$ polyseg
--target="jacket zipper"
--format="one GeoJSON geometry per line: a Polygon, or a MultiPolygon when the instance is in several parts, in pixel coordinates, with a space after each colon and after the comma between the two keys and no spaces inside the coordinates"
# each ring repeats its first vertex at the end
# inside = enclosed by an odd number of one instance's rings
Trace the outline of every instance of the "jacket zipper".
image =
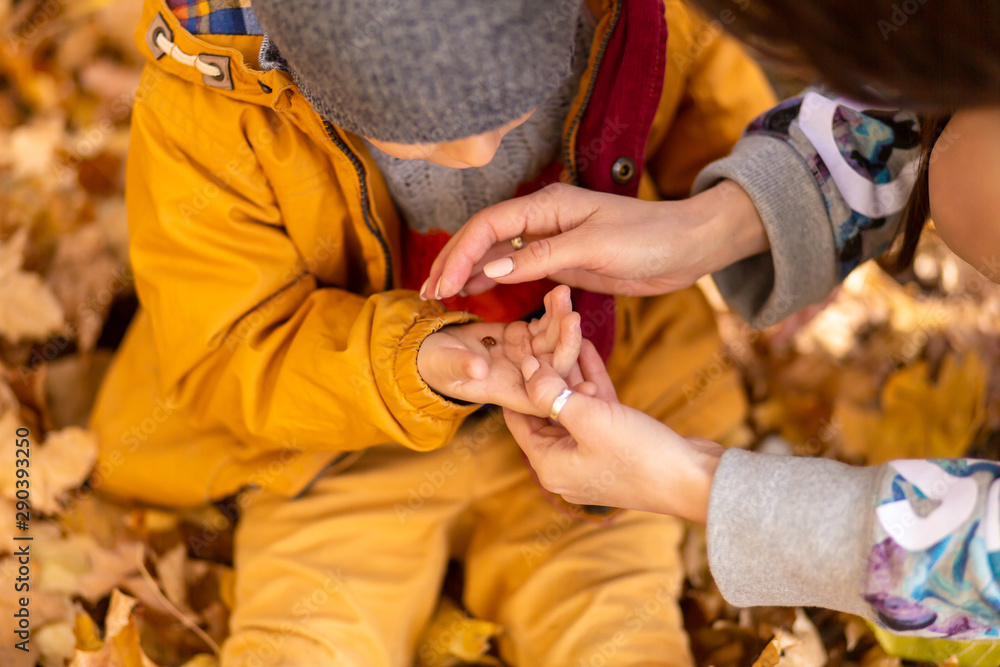
{"type": "Polygon", "coordinates": [[[370,199],[368,193],[365,167],[362,162],[341,137],[337,133],[330,121],[323,120],[323,125],[327,134],[336,146],[344,153],[356,170],[360,185],[361,205],[363,219],[367,228],[375,237],[379,243],[385,259],[384,291],[392,290],[392,277],[393,273],[391,252],[387,243],[381,232],[374,223],[371,213],[370,199]]]}
{"type": "Polygon", "coordinates": [[[580,107],[574,116],[564,138],[562,160],[568,174],[570,183],[574,185],[579,185],[578,175],[575,164],[571,162],[571,143],[574,131],[580,123],[587,108],[595,87],[598,73],[604,57],[607,45],[613,32],[616,28],[620,18],[623,0],[616,0],[610,24],[602,39],[595,62],[592,75],[586,92],[580,107]]]}

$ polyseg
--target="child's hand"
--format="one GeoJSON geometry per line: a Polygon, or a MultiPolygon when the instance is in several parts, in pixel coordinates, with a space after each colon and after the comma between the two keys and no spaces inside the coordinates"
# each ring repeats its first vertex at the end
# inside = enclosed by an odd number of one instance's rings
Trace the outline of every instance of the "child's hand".
{"type": "Polygon", "coordinates": [[[568,287],[557,287],[545,297],[546,315],[540,320],[505,324],[479,323],[451,326],[427,337],[419,350],[417,359],[418,371],[426,383],[437,393],[458,400],[474,403],[491,403],[529,414],[536,414],[537,410],[527,396],[520,367],[521,362],[525,357],[534,356],[544,359],[574,386],[581,382],[582,378],[577,361],[582,341],[578,314],[572,311],[568,287]]]}
{"type": "MultiPolygon", "coordinates": [[[[549,363],[570,385],[574,386],[583,381],[578,361],[582,340],[579,314],[573,311],[569,288],[565,286],[557,286],[544,297],[545,312],[540,320],[533,320],[526,326],[531,337],[530,346],[530,354],[549,363]]],[[[526,355],[521,348],[511,349],[514,354],[509,356],[510,360],[519,366],[526,355]]]]}

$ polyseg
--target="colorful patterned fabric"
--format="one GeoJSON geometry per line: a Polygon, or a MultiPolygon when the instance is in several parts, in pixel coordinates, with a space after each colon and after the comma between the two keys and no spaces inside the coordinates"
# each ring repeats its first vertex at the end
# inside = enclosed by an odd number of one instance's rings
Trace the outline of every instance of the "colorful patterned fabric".
{"type": "Polygon", "coordinates": [[[747,129],[747,135],[764,135],[784,141],[800,154],[812,172],[826,205],[834,235],[839,277],[843,278],[861,263],[883,253],[892,241],[911,188],[906,172],[913,168],[920,146],[919,126],[915,115],[908,112],[859,110],[851,101],[838,99],[810,90],[801,96],[789,99],[757,118],[747,129]],[[872,202],[876,210],[867,210],[854,202],[872,202]],[[883,210],[877,210],[884,200],[883,210]],[[824,154],[824,143],[829,150],[824,154]]]}
{"type": "Polygon", "coordinates": [[[263,31],[250,6],[250,0],[167,0],[167,4],[180,22],[182,27],[193,34],[248,35],[262,35],[263,31]]]}
{"type": "Polygon", "coordinates": [[[893,632],[962,639],[994,639],[1000,636],[1000,463],[969,459],[953,460],[906,460],[889,462],[879,486],[864,595],[882,623],[893,632]]]}

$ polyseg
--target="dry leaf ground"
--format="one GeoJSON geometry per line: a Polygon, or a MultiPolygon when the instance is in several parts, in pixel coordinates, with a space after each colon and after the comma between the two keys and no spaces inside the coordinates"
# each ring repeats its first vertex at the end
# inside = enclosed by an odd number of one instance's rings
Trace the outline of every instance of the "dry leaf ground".
{"type": "MultiPolygon", "coordinates": [[[[32,431],[33,517],[32,654],[15,651],[7,639],[0,643],[0,666],[19,667],[31,665],[215,665],[214,649],[223,641],[232,600],[231,535],[234,517],[218,506],[182,513],[116,505],[90,492],[86,481],[94,463],[95,441],[82,427],[98,383],[135,305],[128,268],[122,187],[132,95],[138,80],[139,59],[131,40],[139,3],[116,0],[0,0],[0,434],[12,434],[20,423],[32,431]]],[[[766,449],[864,463],[903,457],[976,455],[995,459],[1000,449],[1000,289],[950,254],[930,234],[922,246],[914,271],[897,281],[870,264],[855,272],[826,309],[804,326],[784,325],[763,333],[752,332],[719,304],[720,320],[729,352],[719,361],[742,369],[753,410],[741,440],[766,449]]],[[[683,551],[689,576],[682,605],[699,665],[783,667],[891,667],[902,663],[879,648],[865,623],[825,610],[734,609],[723,601],[708,575],[703,532],[692,527],[683,551]]],[[[423,665],[498,664],[489,654],[489,638],[501,629],[467,617],[453,603],[445,602],[424,639],[423,665]]],[[[0,457],[0,616],[9,620],[16,609],[13,517],[16,499],[12,456],[0,457]]]]}

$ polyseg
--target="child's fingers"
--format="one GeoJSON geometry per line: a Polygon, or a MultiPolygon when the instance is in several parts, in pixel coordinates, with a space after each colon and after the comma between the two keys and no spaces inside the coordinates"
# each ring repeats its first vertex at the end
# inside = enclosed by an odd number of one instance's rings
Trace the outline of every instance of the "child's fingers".
{"type": "Polygon", "coordinates": [[[608,374],[600,355],[592,343],[588,340],[583,340],[581,346],[579,357],[579,365],[585,380],[594,384],[597,389],[596,396],[604,400],[618,402],[614,386],[608,374]]]}
{"type": "Polygon", "coordinates": [[[519,364],[524,357],[532,355],[532,337],[529,331],[529,324],[522,322],[515,322],[505,327],[503,338],[503,355],[515,364],[519,364]]]}
{"type": "Polygon", "coordinates": [[[546,331],[552,318],[551,313],[548,308],[548,295],[547,293],[543,300],[543,312],[540,318],[531,321],[535,324],[531,330],[532,336],[536,337],[540,336],[544,337],[546,331]]]}
{"type": "MultiPolygon", "coordinates": [[[[561,285],[546,294],[546,313],[550,315],[543,343],[545,353],[554,351],[559,340],[561,332],[562,319],[572,311],[569,288],[561,285]]],[[[533,345],[537,353],[542,352],[533,345]]]]}
{"type": "Polygon", "coordinates": [[[570,288],[564,285],[559,285],[551,290],[547,295],[548,299],[548,307],[554,318],[560,318],[572,311],[571,292],[570,288]]]}
{"type": "Polygon", "coordinates": [[[573,307],[572,307],[571,288],[565,285],[560,285],[553,289],[554,297],[556,299],[560,302],[563,312],[566,313],[572,311],[573,307]]]}
{"type": "Polygon", "coordinates": [[[572,387],[577,384],[582,383],[585,381],[578,362],[574,362],[572,368],[566,377],[567,384],[568,384],[572,387]]]}
{"type": "Polygon", "coordinates": [[[571,387],[575,391],[590,397],[596,397],[598,389],[594,383],[588,381],[584,381],[571,387]]]}
{"type": "Polygon", "coordinates": [[[577,361],[581,352],[582,338],[579,313],[571,312],[563,316],[559,324],[559,336],[553,354],[553,366],[560,375],[567,378],[577,361]]]}

